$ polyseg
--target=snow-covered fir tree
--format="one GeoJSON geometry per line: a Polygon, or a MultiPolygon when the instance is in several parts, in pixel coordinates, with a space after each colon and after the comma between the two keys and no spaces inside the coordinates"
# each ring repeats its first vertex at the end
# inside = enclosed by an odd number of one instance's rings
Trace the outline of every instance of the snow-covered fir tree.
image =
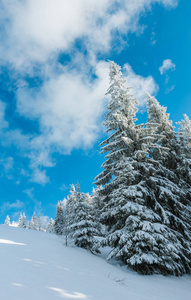
{"type": "Polygon", "coordinates": [[[100,195],[101,193],[100,191],[102,187],[100,186],[96,187],[98,188],[93,188],[92,195],[92,199],[91,201],[93,206],[94,214],[95,215],[97,219],[99,219],[100,213],[101,210],[103,206],[103,201],[102,203],[100,195]]]}
{"type": "Polygon", "coordinates": [[[182,143],[181,146],[185,147],[184,148],[185,153],[187,157],[191,158],[191,125],[191,121],[187,115],[185,113],[184,116],[184,120],[181,120],[183,121],[176,123],[180,125],[179,132],[179,137],[182,143]]]}
{"type": "Polygon", "coordinates": [[[101,219],[108,226],[109,234],[102,242],[102,246],[110,245],[112,249],[108,258],[116,257],[137,271],[144,274],[151,274],[155,273],[180,275],[190,271],[190,255],[188,250],[190,246],[189,225],[186,220],[188,215],[187,200],[180,187],[177,187],[176,176],[173,172],[174,165],[172,157],[177,157],[177,153],[174,154],[176,139],[171,122],[165,108],[162,108],[156,100],[150,97],[148,101],[148,110],[149,116],[147,124],[135,125],[135,118],[134,99],[130,96],[128,89],[124,85],[116,84],[116,81],[123,82],[120,78],[122,75],[115,63],[111,63],[110,72],[111,85],[109,89],[111,93],[111,101],[109,105],[109,112],[106,116],[108,131],[112,129],[112,136],[102,143],[102,153],[107,152],[107,160],[103,165],[104,171],[97,178],[97,184],[103,184],[102,193],[104,206],[101,212],[101,219]],[[188,228],[186,232],[185,224],[188,228]]]}
{"type": "Polygon", "coordinates": [[[126,87],[124,78],[122,76],[121,68],[113,62],[110,62],[110,86],[107,92],[108,95],[111,95],[111,99],[108,105],[108,112],[105,116],[106,120],[104,124],[107,128],[107,132],[111,131],[111,136],[109,137],[100,144],[101,148],[101,153],[107,153],[106,160],[102,165],[103,171],[95,178],[97,187],[103,185],[103,187],[100,191],[100,197],[104,204],[103,212],[106,211],[102,218],[103,222],[107,224],[110,229],[116,222],[115,218],[116,214],[114,213],[115,205],[118,206],[118,202],[113,199],[111,194],[116,188],[116,184],[112,177],[116,176],[116,172],[119,167],[119,163],[127,151],[129,151],[129,157],[131,154],[133,149],[131,149],[136,135],[135,124],[135,117],[137,110],[134,104],[137,104],[137,100],[130,94],[130,90],[126,87]],[[126,147],[128,143],[130,146],[126,147]]]}
{"type": "MultiPolygon", "coordinates": [[[[99,234],[98,230],[97,229],[97,225],[93,218],[91,214],[91,205],[88,201],[89,197],[80,191],[80,188],[78,183],[77,188],[77,192],[76,190],[72,192],[72,208],[68,211],[70,211],[70,215],[68,215],[69,221],[68,231],[69,235],[73,240],[75,245],[79,247],[81,247],[91,251],[94,251],[99,252],[96,248],[97,241],[94,236],[99,234]]],[[[71,202],[68,204],[71,205],[71,202]]]]}
{"type": "MultiPolygon", "coordinates": [[[[130,144],[134,136],[134,132],[132,129],[134,128],[135,116],[137,109],[134,104],[137,104],[137,100],[130,94],[130,90],[126,87],[124,78],[122,76],[121,68],[116,64],[114,62],[110,62],[110,86],[106,94],[111,95],[111,99],[108,105],[108,112],[105,117],[106,121],[105,120],[104,124],[107,128],[107,132],[111,131],[112,133],[110,137],[109,137],[100,144],[102,150],[100,154],[109,152],[106,156],[107,160],[103,163],[102,167],[105,169],[96,177],[96,185],[100,186],[111,181],[115,171],[117,163],[123,155],[126,150],[126,144],[128,140],[130,144]],[[132,139],[127,136],[132,136],[132,139]],[[129,130],[129,135],[127,131],[127,130],[129,130]]],[[[104,192],[108,187],[108,192],[111,186],[105,185],[104,192]]]]}
{"type": "Polygon", "coordinates": [[[67,247],[68,241],[69,229],[70,227],[73,223],[73,217],[72,217],[74,213],[73,214],[74,205],[75,207],[76,197],[76,190],[74,185],[72,183],[70,190],[70,195],[68,196],[67,197],[65,212],[65,244],[67,247]]]}
{"type": "MultiPolygon", "coordinates": [[[[149,96],[148,103],[148,122],[142,129],[142,139],[145,143],[141,146],[147,151],[147,155],[143,159],[135,160],[132,165],[141,179],[137,185],[133,184],[134,192],[142,187],[139,194],[133,199],[130,186],[128,189],[128,196],[129,200],[126,207],[130,206],[132,210],[125,222],[126,226],[122,229],[123,233],[117,231],[108,238],[117,241],[117,235],[120,236],[117,247],[111,252],[110,257],[115,256],[121,259],[134,269],[141,273],[151,274],[155,273],[181,275],[186,272],[190,272],[190,256],[189,251],[190,245],[190,231],[188,201],[185,194],[182,189],[182,184],[180,184],[177,175],[181,160],[178,156],[178,149],[176,137],[168,114],[166,114],[166,108],[160,106],[157,100],[149,96]],[[141,204],[141,199],[143,206],[132,205],[132,201],[141,204]],[[174,163],[172,157],[175,159],[174,163]]],[[[122,193],[118,188],[114,195],[118,199],[122,193]]],[[[125,161],[121,164],[125,166],[125,161]]],[[[126,178],[130,177],[127,174],[126,178]]],[[[122,206],[121,210],[125,209],[122,206]]],[[[128,214],[130,209],[127,209],[128,214]]]]}
{"type": "Polygon", "coordinates": [[[187,115],[185,113],[184,116],[184,120],[181,120],[183,121],[176,123],[180,125],[178,136],[181,149],[182,157],[182,161],[184,165],[184,168],[181,168],[182,174],[182,176],[184,179],[188,184],[187,191],[188,189],[188,194],[190,194],[190,202],[191,200],[191,194],[190,190],[191,186],[191,121],[187,115]]]}
{"type": "MultiPolygon", "coordinates": [[[[149,155],[152,159],[155,165],[157,164],[154,175],[150,176],[146,182],[149,189],[150,194],[148,199],[150,207],[157,213],[160,218],[160,222],[164,225],[167,233],[163,232],[163,237],[168,241],[166,248],[171,250],[172,248],[170,258],[166,253],[166,263],[163,269],[163,273],[168,273],[177,275],[181,275],[184,273],[189,273],[191,270],[190,252],[191,244],[191,222],[190,217],[191,211],[189,205],[190,200],[186,191],[185,193],[185,187],[190,188],[191,180],[188,184],[186,173],[188,174],[188,170],[183,156],[182,149],[176,134],[173,129],[172,123],[169,119],[169,114],[166,113],[166,108],[161,106],[154,97],[148,96],[148,123],[149,127],[155,126],[153,137],[155,141],[154,147],[150,149],[149,155]]],[[[160,248],[161,244],[157,247],[160,248]]]]}
{"type": "MultiPolygon", "coordinates": [[[[105,178],[105,171],[96,177],[98,184],[104,184],[101,194],[103,195],[104,206],[101,212],[101,220],[108,226],[109,234],[101,243],[102,246],[108,246],[113,247],[107,259],[114,257],[119,259],[141,273],[151,273],[155,272],[152,266],[156,261],[155,253],[152,250],[155,243],[154,239],[147,231],[151,223],[160,221],[158,216],[147,207],[145,203],[147,192],[145,185],[145,180],[144,167],[146,170],[146,163],[150,167],[149,161],[147,163],[148,151],[150,147],[150,140],[145,134],[145,132],[151,133],[144,125],[135,126],[135,114],[137,110],[134,106],[135,102],[134,98],[129,94],[129,90],[122,85],[121,87],[122,91],[119,90],[119,84],[116,86],[115,80],[123,76],[117,67],[113,73],[113,63],[112,63],[110,72],[111,88],[112,86],[111,102],[109,105],[109,114],[120,117],[115,119],[115,129],[113,119],[111,116],[111,128],[108,120],[106,126],[115,132],[103,144],[109,143],[102,148],[102,152],[108,151],[106,158],[110,158],[102,165],[108,172],[108,162],[111,157],[109,166],[112,176],[105,178]],[[120,99],[115,99],[118,103],[117,112],[113,109],[113,94],[120,99]],[[114,91],[117,86],[117,93],[114,91]],[[121,118],[123,122],[121,125],[121,118]]],[[[157,228],[153,226],[153,232],[157,228]]],[[[154,171],[151,167],[149,172],[154,171]]]]}
{"type": "MultiPolygon", "coordinates": [[[[152,216],[152,222],[148,223],[149,219],[147,217],[147,227],[146,231],[151,236],[154,243],[148,247],[149,243],[145,239],[145,248],[141,244],[143,256],[141,258],[139,247],[137,256],[139,264],[131,259],[129,264],[135,264],[133,268],[140,270],[142,260],[146,273],[156,273],[180,275],[190,270],[188,250],[189,230],[185,234],[186,239],[183,241],[180,235],[183,226],[184,228],[189,227],[186,216],[189,212],[186,205],[188,202],[180,185],[178,185],[179,180],[176,173],[181,160],[178,156],[178,151],[176,135],[173,131],[173,127],[165,108],[160,106],[157,100],[149,96],[148,99],[148,122],[145,128],[144,141],[146,137],[150,145],[147,145],[147,155],[144,163],[140,163],[137,166],[141,171],[142,178],[145,182],[145,192],[143,194],[147,208],[150,208],[155,215],[152,216]],[[149,255],[145,255],[147,249],[149,255]]],[[[143,238],[146,233],[141,232],[143,238]]],[[[137,249],[134,243],[132,248],[137,249]]]]}
{"type": "Polygon", "coordinates": [[[54,228],[54,220],[51,218],[49,221],[48,225],[47,226],[47,232],[49,233],[53,233],[51,234],[55,233],[54,228]]]}
{"type": "Polygon", "coordinates": [[[64,232],[64,228],[65,224],[64,223],[64,212],[62,202],[63,201],[59,201],[57,205],[57,209],[56,214],[54,225],[54,230],[57,235],[62,235],[64,232]]]}
{"type": "Polygon", "coordinates": [[[68,228],[73,222],[72,218],[71,216],[73,215],[73,211],[76,200],[76,190],[74,185],[72,183],[70,190],[70,195],[67,197],[66,208],[65,214],[66,218],[66,222],[68,228]]]}
{"type": "Polygon", "coordinates": [[[97,228],[99,231],[99,235],[104,236],[106,231],[105,226],[102,225],[100,221],[100,211],[102,210],[103,206],[103,201],[101,199],[101,194],[100,190],[103,188],[100,186],[96,187],[98,188],[93,188],[91,199],[91,202],[92,214],[94,217],[95,221],[97,224],[97,228]]]}
{"type": "Polygon", "coordinates": [[[4,225],[10,226],[10,219],[9,215],[7,215],[5,220],[4,225]]]}
{"type": "Polygon", "coordinates": [[[18,223],[18,227],[25,228],[27,228],[27,223],[25,213],[22,214],[21,212],[18,223]]]}
{"type": "Polygon", "coordinates": [[[35,212],[34,212],[30,222],[29,223],[29,229],[38,230],[38,222],[37,217],[35,212]]]}

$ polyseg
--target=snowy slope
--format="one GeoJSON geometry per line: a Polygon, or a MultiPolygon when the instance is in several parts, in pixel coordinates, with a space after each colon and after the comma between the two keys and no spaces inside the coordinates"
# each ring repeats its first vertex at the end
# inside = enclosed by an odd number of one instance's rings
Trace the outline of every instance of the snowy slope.
{"type": "Polygon", "coordinates": [[[0,300],[46,300],[69,299],[115,300],[191,300],[191,276],[184,276],[180,278],[174,277],[152,276],[143,276],[138,274],[123,267],[116,266],[106,262],[103,258],[93,255],[82,249],[71,247],[65,247],[62,240],[56,236],[46,233],[0,225],[0,300]]]}

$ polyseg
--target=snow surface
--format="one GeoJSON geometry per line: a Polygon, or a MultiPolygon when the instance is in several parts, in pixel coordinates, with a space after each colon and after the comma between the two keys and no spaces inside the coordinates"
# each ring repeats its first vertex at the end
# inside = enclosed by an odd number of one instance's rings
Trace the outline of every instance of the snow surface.
{"type": "Polygon", "coordinates": [[[108,263],[103,257],[106,256],[107,249],[104,250],[102,257],[94,255],[82,249],[70,246],[66,248],[63,244],[63,240],[55,235],[42,232],[0,225],[0,300],[42,300],[75,299],[113,300],[191,300],[191,276],[186,275],[182,277],[162,276],[144,276],[120,266],[115,263],[108,263]]]}

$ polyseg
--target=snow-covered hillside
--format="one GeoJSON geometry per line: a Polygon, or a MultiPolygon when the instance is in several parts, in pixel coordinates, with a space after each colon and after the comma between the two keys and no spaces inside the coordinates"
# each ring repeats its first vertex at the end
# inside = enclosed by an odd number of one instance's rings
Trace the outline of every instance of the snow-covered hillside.
{"type": "Polygon", "coordinates": [[[107,262],[102,257],[96,256],[82,249],[70,246],[66,248],[63,244],[63,240],[56,236],[42,232],[0,225],[0,300],[45,300],[68,299],[117,300],[191,300],[191,276],[186,275],[182,277],[146,276],[139,275],[131,270],[107,262]]]}

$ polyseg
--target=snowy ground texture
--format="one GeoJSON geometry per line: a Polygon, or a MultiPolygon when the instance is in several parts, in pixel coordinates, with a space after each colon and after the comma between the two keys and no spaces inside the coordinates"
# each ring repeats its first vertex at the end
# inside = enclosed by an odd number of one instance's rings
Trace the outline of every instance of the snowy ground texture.
{"type": "Polygon", "coordinates": [[[93,255],[85,250],[74,247],[67,247],[63,246],[63,240],[56,236],[46,233],[0,225],[0,299],[5,300],[46,300],[69,299],[121,300],[191,300],[191,276],[187,275],[179,278],[170,276],[169,277],[157,276],[143,276],[136,273],[123,267],[106,262],[104,258],[93,255]]]}

